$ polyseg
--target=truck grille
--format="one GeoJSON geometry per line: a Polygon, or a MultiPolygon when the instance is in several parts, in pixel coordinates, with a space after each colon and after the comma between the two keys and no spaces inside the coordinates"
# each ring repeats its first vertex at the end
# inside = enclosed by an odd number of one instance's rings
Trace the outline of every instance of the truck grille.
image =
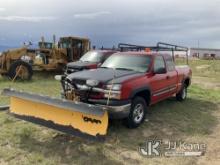
{"type": "Polygon", "coordinates": [[[77,79],[73,79],[72,82],[72,83],[76,85],[77,84],[81,85],[85,85],[86,84],[86,80],[77,79]]]}
{"type": "Polygon", "coordinates": [[[76,85],[86,85],[86,80],[78,79],[73,79],[71,83],[73,86],[69,85],[71,84],[66,84],[65,88],[64,92],[65,91],[66,98],[70,100],[74,100],[74,96],[75,96],[81,100],[78,101],[84,102],[88,102],[89,97],[90,98],[99,99],[103,97],[103,93],[102,95],[101,93],[88,90],[85,90],[75,89],[74,86],[76,87],[76,85]],[[68,95],[72,97],[67,97],[68,95]]]}

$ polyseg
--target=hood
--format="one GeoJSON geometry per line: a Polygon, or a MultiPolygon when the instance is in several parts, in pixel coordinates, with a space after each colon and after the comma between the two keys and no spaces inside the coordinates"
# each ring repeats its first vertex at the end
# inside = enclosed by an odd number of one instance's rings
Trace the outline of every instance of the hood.
{"type": "Polygon", "coordinates": [[[104,68],[100,68],[93,70],[89,70],[77,72],[71,74],[66,78],[70,80],[70,81],[77,80],[89,80],[87,79],[97,80],[101,83],[108,84],[106,83],[110,82],[115,76],[114,83],[122,83],[122,82],[130,79],[133,78],[137,77],[144,74],[144,73],[137,72],[135,71],[117,70],[110,69],[104,68]]]}
{"type": "Polygon", "coordinates": [[[76,69],[81,69],[88,68],[92,67],[97,66],[97,63],[93,62],[87,62],[79,61],[75,61],[77,62],[72,62],[67,64],[68,69],[69,68],[76,69]]]}

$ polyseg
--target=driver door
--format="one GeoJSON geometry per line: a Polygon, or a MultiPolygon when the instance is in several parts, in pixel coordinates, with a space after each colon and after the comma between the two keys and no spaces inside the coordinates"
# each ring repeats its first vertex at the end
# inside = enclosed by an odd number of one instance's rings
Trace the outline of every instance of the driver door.
{"type": "Polygon", "coordinates": [[[168,97],[169,97],[170,93],[169,92],[169,84],[168,86],[169,80],[167,78],[167,72],[165,62],[163,56],[158,55],[154,57],[153,74],[150,82],[151,82],[152,99],[152,103],[155,103],[168,97]]]}

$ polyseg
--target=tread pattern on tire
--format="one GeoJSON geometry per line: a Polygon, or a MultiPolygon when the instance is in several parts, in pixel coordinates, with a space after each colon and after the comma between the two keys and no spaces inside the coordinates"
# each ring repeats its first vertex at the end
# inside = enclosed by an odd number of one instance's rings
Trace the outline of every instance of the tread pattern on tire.
{"type": "Polygon", "coordinates": [[[186,95],[187,93],[187,86],[184,84],[182,88],[179,93],[176,94],[176,99],[179,101],[184,101],[186,99],[187,95],[186,96],[183,100],[182,95],[184,88],[186,88],[186,95]]]}
{"type": "MultiPolygon", "coordinates": [[[[24,61],[20,60],[13,62],[10,67],[8,74],[8,76],[12,79],[15,77],[16,73],[16,68],[21,65],[27,68],[28,74],[28,78],[25,80],[30,80],[32,78],[33,72],[31,65],[24,61]]],[[[18,78],[19,80],[19,77],[18,78]]]]}
{"type": "Polygon", "coordinates": [[[127,119],[126,117],[126,125],[127,127],[133,129],[131,128],[136,128],[141,125],[144,121],[146,116],[147,110],[147,105],[145,99],[141,97],[138,96],[133,99],[131,108],[130,113],[128,117],[127,119]],[[135,106],[136,102],[142,102],[144,107],[144,116],[141,122],[139,123],[138,124],[133,121],[133,109],[135,106]]]}

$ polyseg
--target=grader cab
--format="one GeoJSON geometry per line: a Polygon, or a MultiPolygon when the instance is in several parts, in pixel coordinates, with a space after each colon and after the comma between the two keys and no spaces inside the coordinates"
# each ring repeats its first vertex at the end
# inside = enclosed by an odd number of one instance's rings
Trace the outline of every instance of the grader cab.
{"type": "Polygon", "coordinates": [[[61,37],[57,45],[54,38],[54,42],[45,42],[43,36],[42,41],[38,43],[38,49],[31,49],[27,46],[18,49],[14,49],[3,52],[0,56],[0,75],[6,75],[10,78],[15,80],[16,79],[30,80],[32,77],[34,71],[62,71],[63,67],[69,62],[75,61],[79,59],[83,54],[90,50],[90,41],[88,38],[72,37],[61,37]]]}
{"type": "Polygon", "coordinates": [[[61,49],[62,49],[66,50],[66,54],[68,62],[76,61],[84,54],[90,50],[91,46],[90,40],[88,38],[72,37],[61,37],[58,43],[58,47],[61,49]]]}

